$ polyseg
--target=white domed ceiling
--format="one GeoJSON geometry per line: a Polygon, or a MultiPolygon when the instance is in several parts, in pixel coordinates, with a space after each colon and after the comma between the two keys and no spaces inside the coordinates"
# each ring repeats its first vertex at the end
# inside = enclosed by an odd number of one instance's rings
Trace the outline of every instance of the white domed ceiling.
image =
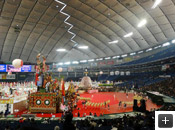
{"type": "Polygon", "coordinates": [[[36,56],[39,52],[43,54],[47,57],[47,62],[55,62],[66,61],[81,60],[119,55],[135,52],[141,50],[166,42],[175,38],[175,0],[162,0],[160,4],[157,7],[153,8],[153,6],[157,0],[86,0],[62,0],[58,1],[50,0],[0,0],[0,61],[11,61],[16,58],[20,58],[28,62],[35,62],[36,56]],[[138,23],[145,21],[144,26],[138,27],[138,23]],[[82,46],[88,46],[88,49],[78,48],[82,46]],[[67,51],[57,51],[57,49],[64,49],[67,51]]]}

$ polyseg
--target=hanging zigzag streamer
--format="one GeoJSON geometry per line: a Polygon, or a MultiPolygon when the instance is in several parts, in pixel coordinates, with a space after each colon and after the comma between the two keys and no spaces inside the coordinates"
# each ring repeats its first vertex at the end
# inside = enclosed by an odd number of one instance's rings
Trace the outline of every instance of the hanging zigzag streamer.
{"type": "Polygon", "coordinates": [[[79,44],[73,40],[76,36],[76,34],[71,31],[70,31],[73,27],[74,26],[70,23],[66,21],[70,18],[70,15],[64,12],[63,12],[64,8],[68,5],[66,4],[65,3],[58,0],[54,0],[57,2],[63,5],[65,5],[61,8],[60,13],[62,13],[64,15],[68,16],[67,17],[64,21],[64,23],[65,23],[70,26],[70,27],[67,32],[73,35],[71,39],[72,42],[76,44],[72,47],[75,47],[79,44]]]}

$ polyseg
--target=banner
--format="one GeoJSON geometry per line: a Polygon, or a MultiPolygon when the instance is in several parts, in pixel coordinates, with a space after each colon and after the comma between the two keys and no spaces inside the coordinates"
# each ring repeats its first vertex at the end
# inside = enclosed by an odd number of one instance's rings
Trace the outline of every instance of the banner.
{"type": "Polygon", "coordinates": [[[114,61],[107,61],[108,66],[109,65],[113,65],[114,63],[114,61]]]}
{"type": "Polygon", "coordinates": [[[13,104],[14,100],[15,99],[0,99],[0,104],[13,104]]]}
{"type": "Polygon", "coordinates": [[[130,75],[130,71],[128,71],[127,70],[126,75],[130,75]]]}
{"type": "Polygon", "coordinates": [[[107,63],[104,61],[102,61],[97,63],[100,65],[105,65],[107,63]]]}
{"type": "Polygon", "coordinates": [[[0,74],[0,79],[6,80],[7,79],[16,79],[16,75],[14,74],[9,75],[5,74],[0,74]]]}
{"type": "Polygon", "coordinates": [[[15,79],[16,77],[16,75],[14,74],[10,74],[12,75],[6,75],[6,79],[15,79]]]}
{"type": "Polygon", "coordinates": [[[110,76],[111,74],[113,77],[114,73],[115,72],[110,72],[110,76]]]}
{"type": "Polygon", "coordinates": [[[0,79],[6,79],[6,74],[0,74],[0,79]]]}
{"type": "Polygon", "coordinates": [[[123,77],[124,73],[125,72],[120,72],[120,76],[121,74],[123,77]]]}
{"type": "Polygon", "coordinates": [[[115,75],[119,75],[121,73],[119,71],[115,71],[115,75]]]}

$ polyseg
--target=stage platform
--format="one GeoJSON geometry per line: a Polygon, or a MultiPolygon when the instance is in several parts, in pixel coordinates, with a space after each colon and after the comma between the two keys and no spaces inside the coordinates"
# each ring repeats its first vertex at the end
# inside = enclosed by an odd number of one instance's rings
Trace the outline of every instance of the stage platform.
{"type": "MultiPolygon", "coordinates": [[[[80,110],[76,109],[73,112],[74,117],[77,117],[77,113],[79,112],[81,117],[82,117],[84,113],[87,117],[91,111],[92,114],[96,113],[98,117],[101,114],[112,114],[117,113],[132,112],[133,110],[133,99],[134,95],[133,93],[129,93],[127,98],[126,93],[120,92],[100,92],[96,93],[91,93],[93,94],[86,93],[80,94],[80,97],[92,98],[90,102],[99,103],[104,102],[110,99],[109,108],[104,106],[100,107],[90,107],[92,106],[87,107],[83,106],[82,101],[83,100],[79,100],[77,104],[77,105],[79,109],[80,110]],[[119,101],[121,101],[129,104],[127,106],[125,109],[123,106],[119,108],[119,104],[118,106],[119,101]]],[[[52,114],[40,113],[35,113],[35,116],[38,117],[61,117],[61,113],[52,114]]],[[[157,106],[156,104],[152,103],[152,101],[151,100],[147,100],[146,103],[146,108],[147,110],[156,109],[160,108],[162,106],[157,106]]],[[[31,113],[26,112],[28,111],[24,111],[15,114],[15,117],[19,116],[23,114],[33,114],[31,113]]]]}

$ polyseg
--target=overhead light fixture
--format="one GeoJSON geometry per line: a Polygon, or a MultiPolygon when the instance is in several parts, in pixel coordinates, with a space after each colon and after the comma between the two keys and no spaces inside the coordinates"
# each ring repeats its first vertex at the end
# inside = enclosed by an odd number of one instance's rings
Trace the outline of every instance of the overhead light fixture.
{"type": "Polygon", "coordinates": [[[154,49],[157,49],[161,47],[161,45],[154,47],[154,49]]]}
{"type": "Polygon", "coordinates": [[[100,59],[96,59],[96,61],[100,61],[104,59],[102,58],[98,58],[100,59]]]}
{"type": "Polygon", "coordinates": [[[153,3],[152,9],[156,8],[162,1],[163,0],[155,0],[154,5],[153,3]]]}
{"type": "Polygon", "coordinates": [[[88,46],[80,46],[77,48],[82,49],[88,49],[88,46]]]}
{"type": "Polygon", "coordinates": [[[92,62],[95,61],[93,60],[95,59],[91,59],[87,61],[92,62]]]}
{"type": "Polygon", "coordinates": [[[169,46],[170,44],[171,43],[167,42],[163,44],[162,47],[169,46]]]}
{"type": "Polygon", "coordinates": [[[129,37],[133,35],[133,32],[131,32],[125,35],[124,36],[125,38],[129,37]]]}
{"type": "Polygon", "coordinates": [[[66,62],[63,64],[67,65],[70,65],[70,62],[66,62]]]}
{"type": "Polygon", "coordinates": [[[107,43],[111,44],[114,44],[120,42],[117,40],[113,41],[107,43]]]}
{"type": "Polygon", "coordinates": [[[138,54],[144,53],[143,52],[143,51],[139,51],[138,54]]]}
{"type": "Polygon", "coordinates": [[[130,53],[131,56],[136,54],[135,51],[134,53],[130,53]]]}
{"type": "Polygon", "coordinates": [[[57,51],[61,52],[65,52],[67,50],[65,49],[59,48],[61,49],[57,49],[57,51]]]}
{"type": "Polygon", "coordinates": [[[150,48],[145,51],[148,52],[152,50],[152,48],[150,48]]]}
{"type": "Polygon", "coordinates": [[[86,61],[88,60],[82,60],[79,62],[84,63],[88,62],[86,61]]]}
{"type": "Polygon", "coordinates": [[[127,57],[127,54],[125,54],[120,57],[127,57]]]}
{"type": "Polygon", "coordinates": [[[61,62],[59,63],[57,64],[59,65],[63,65],[63,63],[61,62]]]}
{"type": "Polygon", "coordinates": [[[107,57],[105,58],[106,60],[111,59],[111,57],[107,57]]]}
{"type": "Polygon", "coordinates": [[[79,64],[79,62],[77,61],[73,61],[72,64],[79,64]]]}
{"type": "Polygon", "coordinates": [[[113,59],[120,58],[120,56],[115,56],[113,57],[111,58],[113,59]]]}
{"type": "Polygon", "coordinates": [[[137,27],[139,27],[139,28],[143,26],[148,22],[146,21],[148,20],[144,19],[140,21],[137,27]]]}
{"type": "Polygon", "coordinates": [[[171,43],[175,43],[175,39],[171,41],[173,42],[171,43]]]}

